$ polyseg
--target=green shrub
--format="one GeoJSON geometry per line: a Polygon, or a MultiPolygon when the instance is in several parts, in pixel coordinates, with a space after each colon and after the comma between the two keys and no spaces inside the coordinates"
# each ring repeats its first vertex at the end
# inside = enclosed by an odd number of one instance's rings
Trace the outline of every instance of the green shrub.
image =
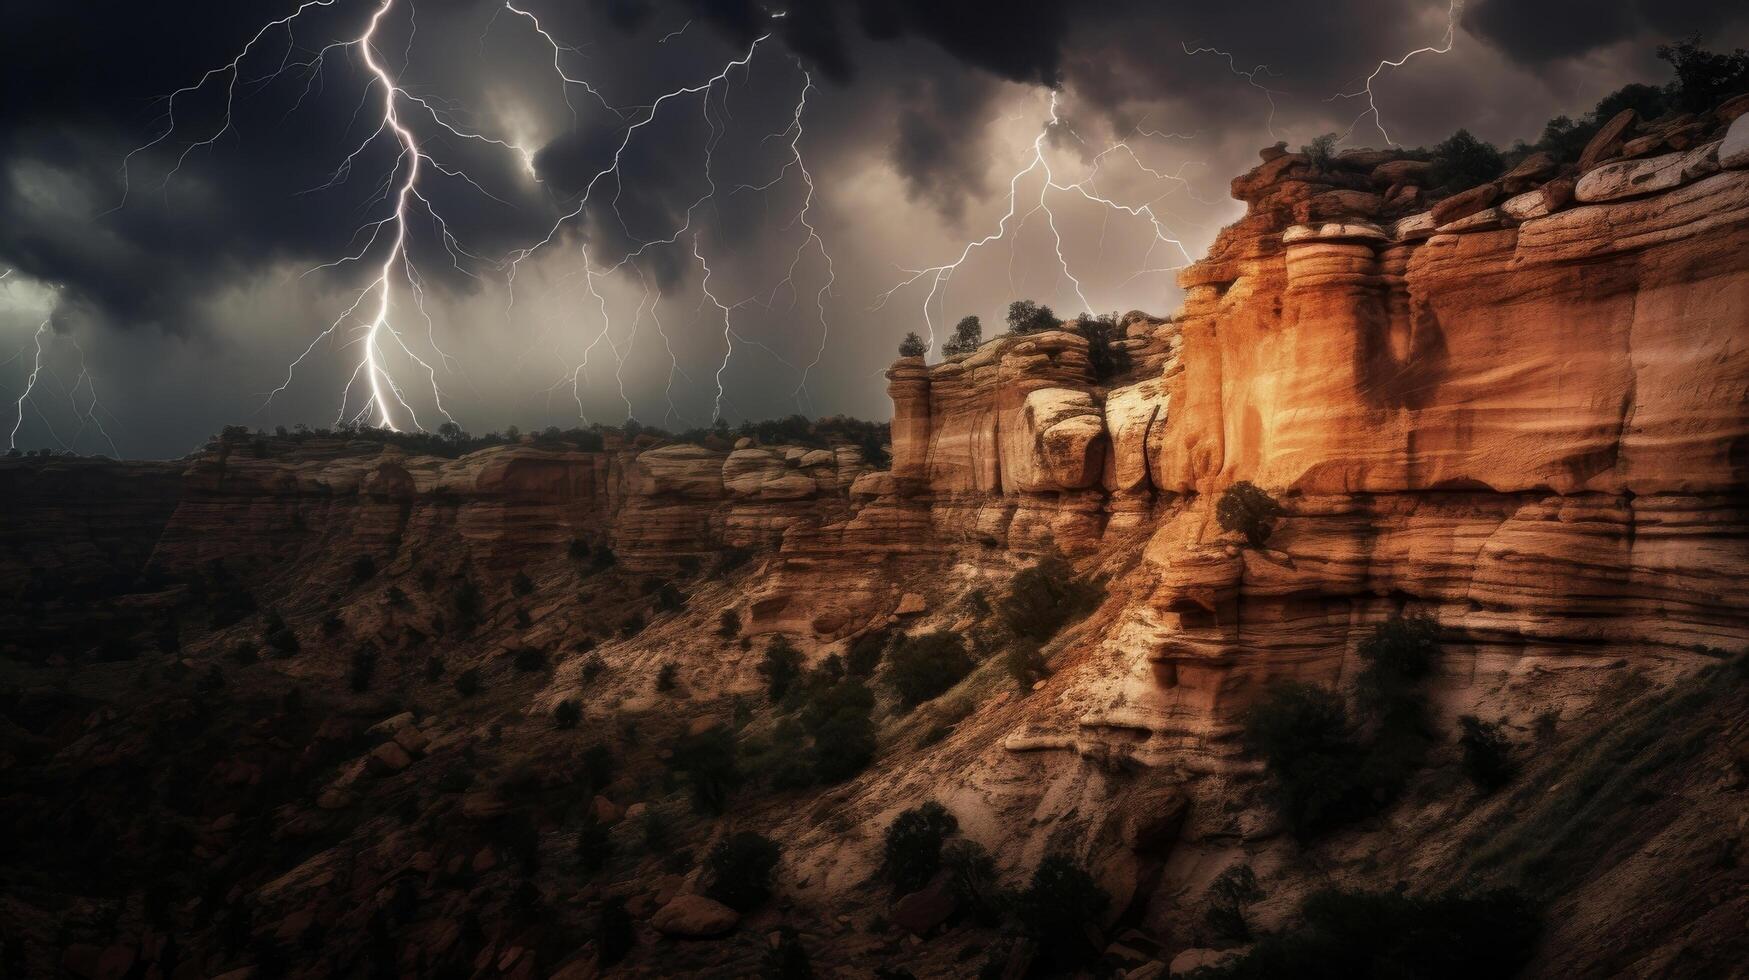
{"type": "Polygon", "coordinates": [[[598,655],[590,655],[584,659],[580,668],[580,675],[585,682],[594,681],[606,668],[605,661],[598,655]]]}
{"type": "Polygon", "coordinates": [[[950,689],[971,672],[975,665],[966,652],[960,636],[946,631],[938,631],[920,636],[902,636],[895,644],[889,656],[888,679],[898,694],[903,707],[910,708],[936,697],[950,689]]]}
{"type": "Polygon", "coordinates": [[[915,808],[906,810],[898,815],[885,831],[881,874],[892,886],[895,895],[902,895],[924,888],[940,869],[943,844],[958,828],[957,819],[939,802],[930,800],[915,808]]]}
{"type": "Polygon", "coordinates": [[[1010,303],[1006,318],[1011,333],[1021,335],[1057,329],[1062,325],[1050,307],[1042,306],[1031,300],[1018,300],[1010,303]]]}
{"type": "Polygon", "coordinates": [[[1366,665],[1356,679],[1359,704],[1370,716],[1387,724],[1407,729],[1419,726],[1420,702],[1417,686],[1431,671],[1438,648],[1439,625],[1430,616],[1413,613],[1393,617],[1375,626],[1372,633],[1359,644],[1357,652],[1366,665]]]}
{"type": "Polygon", "coordinates": [[[1244,743],[1248,753],[1263,760],[1271,780],[1277,809],[1292,829],[1304,839],[1365,812],[1371,797],[1359,774],[1365,754],[1352,729],[1340,694],[1324,688],[1295,682],[1277,682],[1244,717],[1244,743]]]}
{"type": "Polygon", "coordinates": [[[1089,931],[1097,929],[1111,899],[1080,864],[1067,855],[1058,853],[1046,856],[1036,869],[1027,888],[1017,898],[1016,911],[1022,925],[1039,945],[1041,954],[1051,963],[1063,968],[1089,963],[1102,951],[1090,941],[1089,931]]]}
{"type": "Polygon", "coordinates": [[[1210,885],[1207,894],[1209,904],[1205,910],[1205,920],[1214,938],[1221,943],[1235,945],[1249,942],[1253,936],[1243,910],[1244,906],[1262,899],[1264,895],[1250,866],[1245,864],[1236,864],[1222,871],[1210,885]]]}
{"type": "Polygon", "coordinates": [[[1719,54],[1700,48],[1698,34],[1672,44],[1657,47],[1657,56],[1671,65],[1676,77],[1668,89],[1670,101],[1684,111],[1699,113],[1707,111],[1728,97],[1749,91],[1749,53],[1740,48],[1729,54],[1719,54]]]}
{"type": "Polygon", "coordinates": [[[518,571],[512,579],[512,593],[518,597],[526,597],[533,594],[535,590],[535,585],[530,577],[524,571],[518,571]]]}
{"type": "Polygon", "coordinates": [[[537,648],[531,647],[522,647],[514,655],[514,666],[516,670],[523,672],[535,672],[545,669],[548,663],[547,653],[537,648]]]}
{"type": "Polygon", "coordinates": [[[1540,916],[1522,893],[1507,888],[1469,896],[1451,892],[1424,899],[1399,893],[1328,890],[1315,893],[1303,903],[1297,927],[1261,939],[1247,954],[1206,972],[1210,980],[1275,980],[1285,977],[1372,978],[1394,977],[1421,980],[1465,980],[1476,977],[1515,977],[1533,955],[1541,932],[1540,916]]]}
{"type": "Polygon", "coordinates": [[[388,606],[399,608],[407,606],[409,602],[409,596],[398,586],[390,586],[385,592],[385,602],[388,606]]]}
{"type": "Polygon", "coordinates": [[[996,925],[1012,903],[1012,898],[1000,887],[995,861],[982,845],[970,840],[952,840],[942,848],[940,864],[948,873],[950,886],[961,906],[981,925],[988,927],[996,925]]]}
{"type": "Polygon", "coordinates": [[[719,724],[701,733],[683,736],[676,744],[669,760],[669,767],[685,776],[688,783],[694,808],[702,813],[719,814],[726,810],[729,798],[743,778],[738,765],[737,748],[733,732],[726,726],[719,724]]]}
{"type": "Polygon", "coordinates": [[[1516,768],[1510,757],[1511,745],[1500,724],[1485,722],[1472,715],[1464,715],[1458,719],[1460,731],[1459,742],[1463,752],[1463,763],[1466,774],[1473,784],[1484,793],[1491,793],[1510,782],[1516,768]]]}
{"type": "Polygon", "coordinates": [[[1217,522],[1223,531],[1240,533],[1252,547],[1262,547],[1272,533],[1275,520],[1283,515],[1283,509],[1271,496],[1248,481],[1239,481],[1226,489],[1216,506],[1217,522]]]}
{"type": "Polygon", "coordinates": [[[1023,639],[1015,642],[1003,655],[1003,664],[1005,669],[1023,692],[1028,691],[1038,682],[1049,675],[1045,660],[1036,641],[1023,639]]]}
{"type": "Polygon", "coordinates": [[[1075,329],[1088,341],[1088,357],[1095,381],[1102,384],[1127,373],[1133,364],[1129,350],[1121,344],[1125,337],[1119,315],[1114,312],[1095,316],[1085,313],[1080,314],[1075,321],[1075,329]]]}
{"type": "Polygon", "coordinates": [[[724,610],[720,613],[719,620],[718,635],[726,640],[734,638],[739,635],[741,628],[740,618],[737,612],[733,610],[724,610]]]}
{"type": "Polygon", "coordinates": [[[594,792],[601,792],[612,782],[617,766],[616,760],[610,747],[603,742],[594,742],[584,751],[580,763],[581,774],[587,787],[594,792]]]}
{"type": "Polygon", "coordinates": [[[769,700],[774,704],[782,702],[792,686],[801,675],[802,655],[784,635],[780,634],[771,639],[759,668],[760,674],[765,678],[769,700]]]}
{"type": "Polygon", "coordinates": [[[483,597],[477,585],[470,579],[464,579],[457,587],[452,601],[457,617],[458,625],[464,633],[469,632],[478,621],[483,609],[483,597]]]}
{"type": "Polygon", "coordinates": [[[579,703],[574,699],[564,699],[554,708],[554,718],[555,726],[561,729],[574,729],[581,720],[581,711],[579,703]]]}
{"type": "Polygon", "coordinates": [[[666,693],[674,691],[678,685],[678,665],[673,662],[666,662],[660,667],[655,680],[655,689],[659,692],[666,693]]]}
{"type": "Polygon", "coordinates": [[[865,769],[874,759],[877,748],[876,729],[871,717],[875,702],[872,692],[858,679],[844,679],[814,694],[804,708],[801,717],[802,725],[814,738],[814,771],[819,781],[829,784],[847,779],[865,769]]]}
{"type": "Polygon", "coordinates": [[[1049,640],[1068,623],[1091,613],[1103,599],[1103,587],[1077,575],[1068,561],[1059,555],[1052,554],[1042,557],[1014,576],[998,605],[999,612],[1008,628],[1017,635],[1041,643],[1049,640]]]}
{"type": "Polygon", "coordinates": [[[570,560],[580,563],[588,559],[590,555],[589,545],[582,538],[573,538],[570,542],[567,549],[567,555],[570,560]]]}
{"type": "Polygon", "coordinates": [[[634,613],[622,622],[620,629],[621,637],[630,638],[642,632],[647,624],[642,615],[634,613]]]}
{"type": "Polygon", "coordinates": [[[1336,156],[1336,147],[1339,141],[1339,135],[1335,133],[1327,133],[1314,138],[1310,144],[1302,145],[1300,151],[1307,159],[1313,170],[1319,173],[1328,173],[1336,156]]]}
{"type": "Polygon", "coordinates": [[[1505,169],[1504,159],[1498,149],[1486,142],[1476,138],[1466,130],[1460,129],[1449,138],[1434,147],[1427,179],[1430,188],[1447,193],[1456,193],[1487,182],[1499,176],[1505,169]]]}
{"type": "Polygon", "coordinates": [[[903,358],[924,356],[928,349],[922,338],[916,332],[908,332],[899,344],[898,351],[899,356],[903,358]]]}
{"type": "Polygon", "coordinates": [[[708,854],[705,863],[705,872],[709,883],[706,889],[707,896],[741,913],[747,913],[763,904],[770,896],[772,876],[782,853],[779,845],[761,834],[743,831],[734,834],[718,842],[708,854]]]}
{"type": "Polygon", "coordinates": [[[957,323],[952,337],[943,343],[941,350],[944,356],[956,356],[973,352],[981,345],[982,339],[981,320],[975,315],[968,315],[957,323]]]}
{"type": "Polygon", "coordinates": [[[890,634],[884,630],[872,630],[859,636],[851,643],[845,658],[846,668],[851,676],[866,678],[871,677],[880,665],[890,634]]]}

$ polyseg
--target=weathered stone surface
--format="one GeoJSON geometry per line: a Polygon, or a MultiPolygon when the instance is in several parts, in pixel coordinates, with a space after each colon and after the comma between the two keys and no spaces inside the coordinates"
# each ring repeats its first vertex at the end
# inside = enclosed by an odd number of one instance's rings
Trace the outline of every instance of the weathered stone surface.
{"type": "Polygon", "coordinates": [[[1604,124],[1594,135],[1582,152],[1578,164],[1578,169],[1581,175],[1618,153],[1628,131],[1637,120],[1637,113],[1632,108],[1623,110],[1604,124]]]}
{"type": "Polygon", "coordinates": [[[1432,218],[1435,226],[1443,226],[1488,208],[1497,200],[1500,194],[1500,186],[1496,183],[1488,183],[1460,192],[1437,203],[1432,209],[1432,218]]]}
{"type": "Polygon", "coordinates": [[[734,910],[702,895],[689,894],[677,896],[657,910],[650,920],[651,926],[665,935],[683,938],[712,938],[723,935],[733,930],[741,918],[734,910]]]}
{"type": "Polygon", "coordinates": [[[1407,159],[1391,161],[1381,164],[1372,171],[1372,179],[1375,185],[1386,186],[1424,181],[1432,162],[1407,159]]]}
{"type": "Polygon", "coordinates": [[[1506,194],[1518,194],[1539,185],[1556,174],[1558,166],[1553,156],[1545,152],[1540,151],[1531,154],[1500,178],[1506,194]]]}
{"type": "MultiPolygon", "coordinates": [[[[1720,144],[1717,154],[1720,167],[1731,169],[1749,168],[1749,110],[1737,116],[1730,126],[1720,144]]],[[[1749,105],[1749,96],[1741,97],[1749,105]]]]}
{"type": "Polygon", "coordinates": [[[1575,195],[1580,202],[1593,203],[1639,196],[1670,190],[1718,171],[1719,144],[1714,143],[1681,153],[1674,153],[1650,158],[1606,164],[1584,174],[1577,183],[1575,195]]]}
{"type": "Polygon", "coordinates": [[[1520,193],[1500,203],[1498,210],[1515,220],[1522,221],[1547,215],[1549,211],[1547,197],[1541,188],[1520,193]]]}
{"type": "Polygon", "coordinates": [[[1297,225],[1283,233],[1282,240],[1284,244],[1292,244],[1304,241],[1368,241],[1385,242],[1391,238],[1374,224],[1360,222],[1323,223],[1315,226],[1297,225]]]}

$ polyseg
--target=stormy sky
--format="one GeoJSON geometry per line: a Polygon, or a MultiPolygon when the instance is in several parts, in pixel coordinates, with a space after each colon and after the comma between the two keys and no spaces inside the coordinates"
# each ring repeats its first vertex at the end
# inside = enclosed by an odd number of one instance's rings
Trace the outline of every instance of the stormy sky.
{"type": "Polygon", "coordinates": [[[450,416],[472,432],[636,419],[673,428],[799,412],[886,417],[883,371],[903,333],[979,314],[992,335],[1010,298],[1033,298],[1059,311],[1173,310],[1173,273],[1240,212],[1225,189],[1266,144],[1345,132],[1345,146],[1430,145],[1462,126],[1503,146],[1631,81],[1665,81],[1655,45],[1697,32],[1715,50],[1749,45],[1749,10],[1729,0],[1473,0],[1458,12],[1449,52],[1419,54],[1373,81],[1376,119],[1356,93],[1382,60],[1444,45],[1453,9],[1442,0],[1180,3],[1136,0],[819,0],[782,4],[734,0],[260,0],[79,4],[7,0],[0,9],[0,418],[21,449],[60,446],[145,458],[183,455],[224,424],[326,426],[342,418],[432,428],[450,416]],[[925,310],[937,267],[967,256],[925,310]]]}

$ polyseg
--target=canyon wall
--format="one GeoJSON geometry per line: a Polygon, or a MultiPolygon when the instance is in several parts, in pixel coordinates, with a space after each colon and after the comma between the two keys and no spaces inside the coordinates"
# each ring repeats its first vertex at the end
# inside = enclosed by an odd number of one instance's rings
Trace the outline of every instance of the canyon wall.
{"type": "MultiPolygon", "coordinates": [[[[1107,390],[1088,375],[1085,341],[1071,332],[1006,337],[935,368],[904,358],[890,371],[896,477],[930,508],[938,531],[996,538],[1012,549],[1108,550],[1139,527],[1149,535],[1140,569],[1113,585],[1123,605],[1104,641],[1121,674],[1081,694],[1080,738],[1094,743],[1120,734],[1139,758],[1215,769],[1230,763],[1237,716],[1270,679],[1336,682],[1355,667],[1354,647],[1369,625],[1406,608],[1431,613],[1442,623],[1450,710],[1474,710],[1545,674],[1544,694],[1581,690],[1612,666],[1673,670],[1749,638],[1749,226],[1749,158],[1726,140],[1676,152],[1606,161],[1574,179],[1549,166],[1534,179],[1510,177],[1469,203],[1415,212],[1418,195],[1356,191],[1410,162],[1362,152],[1322,169],[1277,148],[1233,189],[1250,207],[1205,259],[1180,274],[1188,300],[1170,323],[1125,317],[1133,346],[1161,364],[1107,390]],[[1239,480],[1268,489],[1289,512],[1264,548],[1242,548],[1214,524],[1212,502],[1239,480]]],[[[1749,116],[1731,130],[1749,140],[1749,116]]]]}

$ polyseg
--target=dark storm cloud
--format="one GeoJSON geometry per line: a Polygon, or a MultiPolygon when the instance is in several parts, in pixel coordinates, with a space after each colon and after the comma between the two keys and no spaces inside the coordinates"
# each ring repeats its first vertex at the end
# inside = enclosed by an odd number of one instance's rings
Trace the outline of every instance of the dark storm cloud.
{"type": "MultiPolygon", "coordinates": [[[[1064,126],[1051,145],[1085,157],[1139,127],[1200,135],[1195,141],[1158,144],[1203,162],[1205,206],[1174,199],[1203,242],[1232,214],[1223,185],[1265,143],[1345,128],[1361,107],[1329,96],[1353,89],[1381,60],[1440,40],[1448,8],[1444,0],[1265,0],[1243,3],[1091,0],[526,0],[555,38],[579,43],[560,58],[616,105],[637,107],[678,86],[699,84],[768,33],[750,67],[733,71],[705,111],[698,100],[673,100],[625,151],[625,184],[606,178],[586,214],[556,236],[553,254],[588,243],[592,257],[609,264],[647,238],[670,234],[709,186],[701,149],[712,144],[717,195],[694,216],[725,293],[741,298],[772,287],[796,254],[792,215],[803,189],[792,178],[763,193],[735,188],[786,173],[788,125],[803,68],[815,78],[803,147],[821,187],[814,214],[825,239],[863,262],[838,268],[848,334],[910,328],[863,312],[889,270],[953,256],[964,241],[994,230],[1020,134],[1039,121],[1038,85],[1057,87],[1064,126]],[[1275,93],[1268,97],[1215,54],[1187,55],[1185,46],[1219,48],[1275,93]],[[875,240],[889,252],[857,252],[875,240]]],[[[128,334],[144,357],[149,338],[219,336],[239,315],[269,324],[249,340],[278,356],[307,342],[308,326],[368,273],[353,266],[314,275],[272,311],[219,297],[279,295],[262,286],[345,254],[356,228],[384,214],[380,181],[395,152],[388,140],[365,152],[346,181],[321,188],[373,124],[358,57],[334,51],[317,80],[264,78],[287,52],[285,31],[268,31],[241,76],[236,127],[212,146],[193,150],[174,180],[163,179],[187,144],[217,128],[224,76],[178,101],[179,132],[135,159],[128,205],[117,211],[123,155],[162,131],[165,95],[228,61],[265,21],[295,10],[298,0],[184,0],[178,4],[11,4],[0,23],[0,267],[58,287],[62,315],[128,334]]],[[[491,196],[447,177],[424,184],[460,239],[486,260],[481,281],[459,275],[420,217],[414,252],[441,298],[465,309],[467,323],[501,323],[490,261],[541,239],[622,143],[626,123],[574,86],[568,107],[546,44],[499,0],[421,0],[415,46],[399,0],[379,48],[407,86],[486,134],[529,142],[537,183],[515,154],[419,126],[431,152],[471,173],[491,196]]],[[[1454,51],[1384,75],[1379,99],[1396,139],[1425,143],[1466,125],[1499,142],[1534,136],[1549,114],[1584,110],[1623,81],[1663,81],[1654,45],[1699,31],[1714,48],[1744,43],[1745,5],[1721,0],[1470,0],[1454,51]]],[[[356,34],[375,3],[338,0],[299,21],[294,61],[325,43],[356,34]]],[[[638,266],[667,294],[695,288],[702,273],[686,241],[648,251],[638,266]]],[[[829,377],[877,402],[820,407],[878,413],[878,392],[860,361],[829,377]]],[[[696,327],[688,295],[678,342],[705,345],[722,330],[696,327]]],[[[996,310],[1005,296],[968,295],[953,302],[996,310]]],[[[1355,142],[1383,139],[1363,122],[1355,142]]]]}
{"type": "Polygon", "coordinates": [[[1555,60],[1580,56],[1605,46],[1650,35],[1666,40],[1699,33],[1704,39],[1734,22],[1741,22],[1746,17],[1741,5],[1707,0],[1541,0],[1529,3],[1518,0],[1475,0],[1465,19],[1472,29],[1522,63],[1536,65],[1555,60]]]}

